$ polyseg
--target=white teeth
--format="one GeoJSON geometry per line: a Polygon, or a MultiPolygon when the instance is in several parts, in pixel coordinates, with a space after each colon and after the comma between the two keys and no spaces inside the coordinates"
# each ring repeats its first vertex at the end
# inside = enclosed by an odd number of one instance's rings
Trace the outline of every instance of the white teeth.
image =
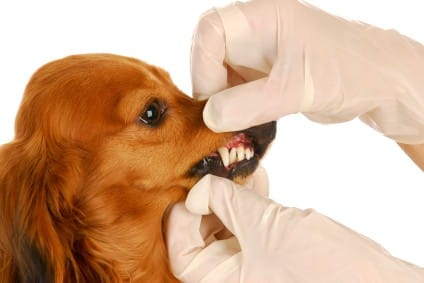
{"type": "Polygon", "coordinates": [[[241,146],[240,145],[237,149],[237,161],[241,161],[245,159],[245,149],[241,146]]]}
{"type": "Polygon", "coordinates": [[[227,147],[221,147],[217,150],[222,160],[223,166],[227,167],[231,164],[237,162],[239,162],[246,159],[249,160],[254,156],[254,152],[253,149],[249,148],[245,148],[242,146],[238,146],[240,147],[228,149],[227,147]]]}
{"type": "Polygon", "coordinates": [[[247,148],[246,150],[245,148],[245,157],[248,161],[249,160],[254,156],[254,153],[252,149],[247,148]]]}
{"type": "Polygon", "coordinates": [[[218,150],[218,152],[220,155],[224,166],[226,167],[230,164],[229,153],[228,149],[225,147],[220,147],[218,150]]]}
{"type": "Polygon", "coordinates": [[[230,152],[229,153],[229,158],[230,164],[234,163],[237,159],[237,149],[235,148],[231,148],[230,152]]]}

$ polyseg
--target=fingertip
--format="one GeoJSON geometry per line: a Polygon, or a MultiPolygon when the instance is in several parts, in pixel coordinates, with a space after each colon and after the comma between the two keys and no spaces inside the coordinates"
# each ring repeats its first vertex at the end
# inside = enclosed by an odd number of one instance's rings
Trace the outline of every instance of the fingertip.
{"type": "Polygon", "coordinates": [[[271,98],[264,94],[264,88],[267,83],[267,78],[263,78],[229,88],[217,93],[210,97],[205,106],[203,112],[203,118],[206,125],[212,130],[216,132],[220,132],[237,131],[249,128],[267,122],[275,120],[277,115],[271,107],[275,107],[269,99],[271,98]]]}
{"type": "Polygon", "coordinates": [[[191,212],[195,214],[202,215],[206,215],[211,214],[211,210],[209,208],[209,192],[211,184],[212,175],[206,175],[196,183],[193,187],[189,192],[185,204],[186,208],[191,212]]]}
{"type": "Polygon", "coordinates": [[[210,96],[210,95],[203,93],[195,92],[197,93],[193,93],[193,98],[195,98],[197,100],[202,101],[207,100],[210,96]]]}
{"type": "Polygon", "coordinates": [[[204,122],[208,128],[217,133],[221,132],[225,132],[225,130],[222,126],[223,121],[222,120],[221,114],[222,114],[221,110],[216,108],[216,103],[214,103],[215,100],[212,96],[207,102],[203,110],[203,118],[204,122]]]}
{"type": "Polygon", "coordinates": [[[252,189],[259,194],[264,197],[268,197],[269,195],[269,180],[268,175],[265,169],[261,166],[259,166],[256,170],[250,177],[247,183],[246,182],[246,186],[252,189]]]}
{"type": "Polygon", "coordinates": [[[227,188],[231,188],[234,184],[233,182],[227,179],[209,174],[205,176],[197,182],[189,192],[185,203],[185,207],[192,213],[199,215],[208,215],[212,213],[210,200],[212,193],[221,192],[225,191],[227,188]]]}
{"type": "Polygon", "coordinates": [[[216,94],[209,98],[203,110],[203,118],[204,122],[208,128],[217,133],[222,132],[238,131],[251,127],[248,123],[249,114],[244,112],[244,110],[240,108],[243,103],[238,103],[232,99],[231,94],[228,90],[220,93],[216,94]]]}

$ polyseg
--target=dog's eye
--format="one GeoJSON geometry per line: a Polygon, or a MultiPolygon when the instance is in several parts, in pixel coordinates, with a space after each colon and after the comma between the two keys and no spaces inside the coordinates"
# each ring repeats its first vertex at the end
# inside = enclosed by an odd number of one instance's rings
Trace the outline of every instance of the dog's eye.
{"type": "Polygon", "coordinates": [[[159,101],[155,100],[150,103],[139,117],[139,121],[149,126],[156,126],[161,122],[164,112],[165,114],[166,109],[165,105],[159,101]]]}

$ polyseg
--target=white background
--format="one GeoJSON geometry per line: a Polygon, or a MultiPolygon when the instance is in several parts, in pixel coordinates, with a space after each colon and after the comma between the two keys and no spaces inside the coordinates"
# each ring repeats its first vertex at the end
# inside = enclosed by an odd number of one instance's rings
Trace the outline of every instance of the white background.
{"type": "MultiPolygon", "coordinates": [[[[422,173],[394,143],[357,121],[335,125],[321,125],[310,122],[301,115],[293,115],[279,120],[277,141],[264,162],[271,178],[271,197],[282,204],[304,208],[312,207],[378,242],[396,256],[424,267],[424,178],[422,173]]],[[[175,83],[186,93],[191,93],[189,61],[192,32],[200,14],[211,7],[226,5],[228,1],[197,0],[193,1],[39,1],[0,1],[0,144],[12,140],[14,117],[25,86],[31,74],[43,64],[51,60],[76,53],[107,52],[136,57],[164,68],[169,71],[175,83]]],[[[370,23],[385,28],[393,28],[424,43],[424,21],[422,17],[421,0],[388,1],[366,0],[309,0],[310,3],[341,16],[370,23]]]]}

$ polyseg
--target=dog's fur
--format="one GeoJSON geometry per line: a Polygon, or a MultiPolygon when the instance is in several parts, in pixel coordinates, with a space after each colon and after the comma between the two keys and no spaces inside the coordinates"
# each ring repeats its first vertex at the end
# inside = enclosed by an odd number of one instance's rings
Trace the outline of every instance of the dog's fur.
{"type": "Polygon", "coordinates": [[[207,129],[202,120],[203,102],[196,101],[181,93],[172,83],[167,73],[160,69],[131,58],[105,54],[71,56],[45,65],[34,74],[27,86],[16,120],[14,140],[0,149],[0,283],[69,282],[172,282],[176,281],[169,269],[161,226],[162,216],[169,205],[183,199],[187,190],[199,179],[187,173],[194,164],[223,144],[231,137],[231,133],[216,134],[207,129]],[[151,127],[142,123],[139,118],[154,98],[164,102],[167,110],[159,124],[151,127]]]}

